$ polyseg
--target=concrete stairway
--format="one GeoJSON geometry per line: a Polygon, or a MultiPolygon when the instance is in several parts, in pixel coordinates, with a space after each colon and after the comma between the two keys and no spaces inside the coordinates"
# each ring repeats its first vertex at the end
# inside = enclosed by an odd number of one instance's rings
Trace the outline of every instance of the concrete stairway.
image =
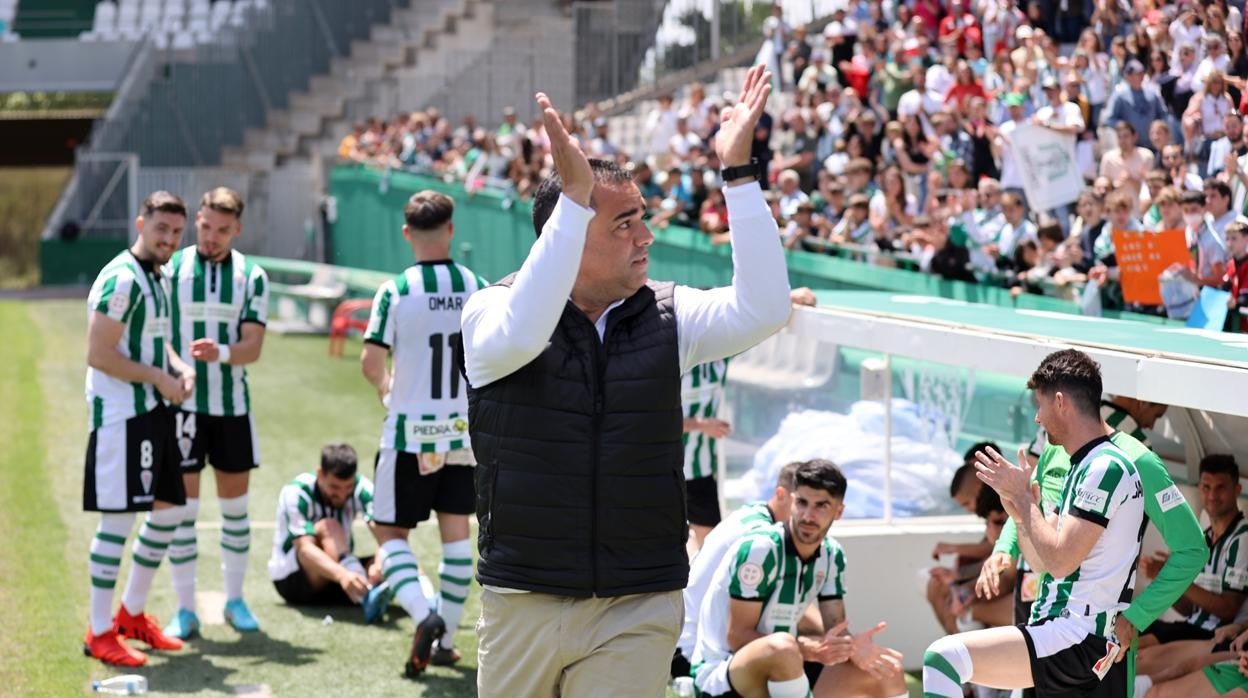
{"type": "Polygon", "coordinates": [[[260,172],[285,164],[304,165],[318,156],[331,158],[353,122],[374,115],[388,118],[397,112],[399,76],[420,70],[421,79],[443,84],[437,69],[455,70],[447,55],[462,56],[465,48],[477,47],[480,52],[488,51],[493,39],[493,5],[487,0],[431,0],[396,12],[389,24],[373,26],[369,40],[358,40],[351,43],[349,56],[332,58],[329,74],[313,76],[307,89],[290,94],[287,108],[270,111],[264,128],[247,129],[243,145],[223,151],[223,166],[260,172]]]}

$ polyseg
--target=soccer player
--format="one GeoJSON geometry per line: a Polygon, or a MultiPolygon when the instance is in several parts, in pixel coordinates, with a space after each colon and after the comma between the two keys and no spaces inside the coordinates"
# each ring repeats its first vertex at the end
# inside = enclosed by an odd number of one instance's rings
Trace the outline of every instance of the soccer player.
{"type": "Polygon", "coordinates": [[[697,641],[693,657],[696,685],[704,696],[767,695],[776,698],[803,698],[811,693],[804,662],[815,662],[824,666],[816,681],[815,695],[842,694],[884,696],[908,696],[900,669],[901,653],[877,646],[871,638],[885,627],[883,623],[858,635],[848,634],[843,601],[844,554],[839,544],[827,535],[832,524],[843,514],[847,483],[839,468],[827,460],[811,460],[796,468],[789,519],[741,538],[718,565],[700,608],[697,641]],[[801,621],[809,605],[817,599],[823,631],[812,636],[802,632],[801,621]]]}
{"type": "MultiPolygon", "coordinates": [[[[1204,539],[1210,551],[1203,569],[1190,586],[1183,589],[1175,609],[1187,614],[1186,620],[1175,622],[1154,622],[1141,631],[1140,646],[1145,648],[1178,640],[1206,640],[1212,638],[1214,630],[1236,616],[1248,595],[1248,523],[1237,505],[1241,490],[1239,469],[1232,455],[1226,454],[1212,454],[1203,458],[1199,465],[1199,486],[1203,507],[1210,520],[1210,526],[1204,530],[1204,539]]],[[[1168,560],[1164,555],[1156,559],[1144,561],[1146,569],[1155,569],[1168,560]]]]}
{"type": "MultiPolygon", "coordinates": [[[[1146,516],[1157,528],[1171,552],[1163,567],[1159,562],[1155,567],[1153,583],[1131,601],[1130,606],[1118,617],[1116,631],[1120,640],[1130,643],[1132,659],[1137,643],[1131,642],[1142,628],[1147,628],[1188,588],[1209,555],[1194,514],[1175,485],[1161,459],[1140,440],[1144,435],[1138,423],[1153,424],[1166,406],[1134,400],[1110,397],[1101,402],[1102,429],[1115,444],[1132,459],[1143,483],[1146,516]],[[1118,406],[1119,402],[1129,405],[1131,410],[1118,406]],[[1140,423],[1131,414],[1140,415],[1140,423]]],[[[1015,587],[1015,620],[1023,624],[1030,616],[1030,607],[1038,591],[1038,577],[1021,558],[1016,525],[1012,520],[1007,522],[991,557],[986,561],[976,591],[987,599],[1000,593],[1000,576],[1012,567],[1018,571],[1015,587]]],[[[1042,501],[1057,506],[1071,463],[1064,448],[1050,444],[1041,453],[1035,471],[1035,481],[1039,483],[1042,501]]],[[[1133,679],[1128,686],[1134,690],[1136,683],[1133,679]]]]}
{"type": "Polygon", "coordinates": [[[239,632],[256,632],[260,626],[242,597],[251,535],[248,506],[249,472],[260,464],[259,448],[250,401],[246,366],[259,360],[265,335],[269,284],[264,270],[232,247],[242,231],[243,202],[238,192],[221,186],[203,194],[195,220],[196,245],[175,252],[170,264],[173,309],[172,345],[182,359],[195,367],[196,381],[192,395],[174,415],[176,439],[187,498],[186,511],[168,550],[178,610],[164,632],[184,640],[196,634],[200,627],[195,604],[197,557],[196,523],[200,501],[200,473],[208,463],[213,467],[222,525],[220,542],[225,592],[224,619],[239,632]]]}
{"type": "Polygon", "coordinates": [[[373,517],[373,486],[371,481],[357,472],[357,454],[349,444],[329,444],[322,449],[317,471],[301,473],[279,492],[273,548],[267,569],[278,593],[288,604],[326,606],[363,604],[366,623],[375,620],[385,608],[387,595],[368,595],[370,588],[381,581],[380,565],[371,557],[359,559],[353,553],[352,523],[358,516],[371,526],[373,517]]]}
{"type": "Polygon", "coordinates": [[[793,462],[785,465],[780,470],[772,496],[767,501],[748,504],[734,512],[711,531],[691,561],[689,581],[683,593],[684,616],[672,672],[673,677],[692,675],[690,662],[697,637],[699,612],[715,571],[731,547],[748,534],[789,519],[795,473],[801,462],[793,462]]]}
{"type": "Polygon", "coordinates": [[[178,467],[172,413],[167,403],[181,403],[194,386],[195,374],[172,350],[168,338],[173,302],[161,268],[176,250],[186,224],[187,210],[180,197],[159,190],[147,196],[135,224],[138,235],[133,245],[110,261],[96,278],[89,295],[86,397],[90,412],[90,436],[85,455],[83,509],[102,513],[89,555],[90,619],[84,643],[86,655],[120,666],[142,666],[147,656],[124,642],[122,636],[138,640],[157,650],[178,650],[184,643],[166,635],[144,609],[151,582],[181,519],[185,495],[178,467]],[[133,565],[119,610],[112,616],[112,600],[127,536],[139,511],[148,512],[133,547],[133,565]]]}
{"type": "Polygon", "coordinates": [[[721,515],[716,476],[718,472],[719,450],[718,441],[730,433],[731,425],[717,416],[722,403],[729,358],[724,358],[696,366],[682,377],[682,393],[684,456],[684,475],[686,482],[688,517],[691,534],[688,546],[691,554],[696,553],[709,533],[721,520],[721,515]]]}
{"type": "Polygon", "coordinates": [[[1046,356],[1028,382],[1037,403],[1036,421],[1045,428],[1050,442],[1066,449],[1072,464],[1055,510],[1033,496],[1031,478],[1033,469],[1019,448],[1020,466],[1014,466],[994,450],[977,456],[980,479],[997,491],[1017,528],[1023,554],[1040,575],[1040,591],[1028,624],[987,629],[947,636],[931,644],[924,655],[924,695],[952,698],[963,696],[962,684],[971,682],[991,688],[1010,689],[1035,687],[1037,696],[1070,694],[1120,696],[1128,692],[1126,665],[1114,663],[1121,649],[1114,627],[1119,613],[1128,606],[1121,600],[1130,589],[1144,527],[1143,485],[1131,458],[1109,440],[1099,413],[1102,385],[1099,367],[1089,356],[1076,350],[1062,350],[1046,356]]]}
{"type": "Polygon", "coordinates": [[[380,287],[374,301],[361,359],[362,372],[386,407],[375,478],[374,529],[386,585],[417,625],[405,674],[411,679],[421,674],[429,663],[451,666],[461,658],[453,643],[473,572],[468,516],[475,511],[474,460],[468,437],[466,388],[451,354],[459,344],[460,312],[467,297],[486,284],[480,276],[450,260],[454,203],[449,196],[424,190],[412,196],[404,208],[403,234],[413,251],[417,263],[380,287]],[[410,530],[429,518],[436,511],[444,556],[439,567],[440,588],[436,611],[431,609],[417,577],[417,560],[407,541],[410,530]],[[393,369],[386,369],[389,354],[393,369]]]}

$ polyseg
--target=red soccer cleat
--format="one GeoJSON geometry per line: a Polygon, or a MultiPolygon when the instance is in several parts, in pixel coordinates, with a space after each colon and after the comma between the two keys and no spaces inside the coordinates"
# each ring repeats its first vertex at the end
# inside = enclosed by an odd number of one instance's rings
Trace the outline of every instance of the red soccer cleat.
{"type": "Polygon", "coordinates": [[[89,628],[84,640],[84,654],[111,665],[130,667],[144,666],[147,659],[146,655],[126,644],[113,628],[97,636],[93,635],[89,628]]]}
{"type": "Polygon", "coordinates": [[[180,640],[164,634],[159,625],[151,615],[143,613],[133,616],[129,613],[123,604],[120,608],[114,620],[114,626],[118,634],[148,644],[152,649],[163,650],[181,650],[185,644],[180,640]]]}

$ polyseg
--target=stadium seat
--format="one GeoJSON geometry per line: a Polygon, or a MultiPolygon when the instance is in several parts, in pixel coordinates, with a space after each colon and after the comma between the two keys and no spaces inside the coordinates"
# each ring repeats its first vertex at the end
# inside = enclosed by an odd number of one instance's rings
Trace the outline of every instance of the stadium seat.
{"type": "Polygon", "coordinates": [[[368,299],[354,299],[341,302],[334,311],[331,323],[328,353],[331,358],[341,358],[343,354],[343,346],[352,329],[362,333],[367,330],[372,301],[368,299]],[[363,317],[356,316],[357,313],[362,313],[363,317]]]}
{"type": "Polygon", "coordinates": [[[195,38],[190,32],[178,32],[173,35],[173,39],[170,46],[175,50],[188,50],[194,48],[195,44],[195,38]]]}
{"type": "Polygon", "coordinates": [[[115,27],[117,14],[117,5],[112,2],[107,1],[97,4],[93,20],[93,32],[98,34],[106,29],[110,30],[115,27]]]}

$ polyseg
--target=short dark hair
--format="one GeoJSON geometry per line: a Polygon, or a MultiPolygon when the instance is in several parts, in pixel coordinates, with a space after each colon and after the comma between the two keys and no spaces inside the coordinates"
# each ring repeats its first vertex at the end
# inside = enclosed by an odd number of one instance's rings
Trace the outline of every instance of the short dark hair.
{"type": "Polygon", "coordinates": [[[1201,459],[1199,466],[1199,473],[1203,474],[1207,473],[1217,475],[1229,475],[1233,481],[1237,481],[1240,476],[1239,468],[1232,454],[1210,454],[1201,459]]]}
{"type": "MultiPolygon", "coordinates": [[[[535,234],[539,237],[562,192],[562,181],[558,173],[553,173],[542,181],[534,193],[532,204],[532,218],[535,234]]],[[[620,185],[632,183],[633,179],[629,171],[612,161],[590,158],[589,162],[594,178],[595,184],[612,185],[620,185]]]]}
{"type": "Polygon", "coordinates": [[[1216,179],[1211,178],[1205,180],[1203,184],[1203,189],[1214,189],[1222,198],[1229,198],[1231,195],[1231,188],[1226,182],[1216,179]]]}
{"type": "Polygon", "coordinates": [[[206,208],[241,219],[245,205],[241,195],[237,192],[227,187],[217,187],[203,194],[200,201],[200,209],[206,208]]]}
{"type": "Polygon", "coordinates": [[[187,209],[183,200],[178,196],[166,191],[161,190],[150,193],[145,199],[142,206],[142,213],[143,217],[149,217],[158,212],[168,213],[187,217],[187,209]]]}
{"type": "Polygon", "coordinates": [[[342,480],[354,478],[357,472],[358,458],[355,450],[351,445],[344,443],[337,443],[324,446],[321,453],[320,467],[321,471],[335,478],[342,480]]]}
{"type": "Polygon", "coordinates": [[[969,465],[973,465],[976,460],[975,454],[981,451],[985,451],[989,448],[999,453],[1003,453],[1000,447],[996,442],[985,440],[974,444],[965,451],[963,455],[963,463],[969,465]]]}
{"type": "Polygon", "coordinates": [[[836,499],[843,499],[847,490],[847,480],[836,464],[829,460],[823,459],[814,459],[799,464],[794,475],[794,482],[795,488],[804,486],[825,491],[836,499]]]}
{"type": "Polygon", "coordinates": [[[408,201],[403,210],[405,222],[411,232],[431,232],[441,228],[452,219],[454,208],[454,201],[447,195],[431,190],[423,190],[413,195],[408,201]]]}
{"type": "Polygon", "coordinates": [[[1000,512],[1004,513],[1005,511],[999,495],[992,487],[982,487],[977,497],[975,504],[975,512],[978,517],[986,519],[993,513],[1000,512]]]}
{"type": "Polygon", "coordinates": [[[1066,395],[1085,416],[1099,417],[1100,402],[1103,391],[1100,366],[1085,353],[1074,349],[1067,349],[1051,353],[1045,357],[1027,382],[1027,389],[1051,395],[1059,391],[1066,395]]]}
{"type": "Polygon", "coordinates": [[[1197,204],[1201,206],[1204,206],[1206,202],[1205,194],[1201,191],[1189,190],[1185,190],[1180,197],[1180,204],[1197,204]]]}
{"type": "Polygon", "coordinates": [[[957,468],[951,481],[949,492],[951,498],[955,498],[960,490],[964,487],[968,480],[975,478],[976,469],[972,461],[968,461],[957,468]]]}
{"type": "Polygon", "coordinates": [[[1051,222],[1040,226],[1037,232],[1037,237],[1042,240],[1048,240],[1059,244],[1065,240],[1065,236],[1059,223],[1051,222]]]}
{"type": "Polygon", "coordinates": [[[802,463],[798,461],[796,462],[791,462],[783,466],[778,474],[776,486],[791,492],[795,489],[795,474],[802,463]]]}

